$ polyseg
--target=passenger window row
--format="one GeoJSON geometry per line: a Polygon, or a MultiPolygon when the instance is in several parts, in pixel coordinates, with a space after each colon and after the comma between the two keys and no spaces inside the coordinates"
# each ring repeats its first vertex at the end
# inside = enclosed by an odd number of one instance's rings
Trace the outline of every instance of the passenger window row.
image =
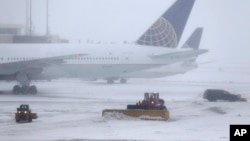
{"type": "MultiPolygon", "coordinates": [[[[119,60],[119,57],[73,57],[75,58],[66,59],[69,60],[119,60]]],[[[1,57],[0,60],[3,61],[5,60],[10,61],[24,61],[37,59],[39,58],[31,57],[8,57],[4,58],[6,57],[1,57]]]]}
{"type": "Polygon", "coordinates": [[[67,60],[119,60],[119,57],[75,57],[73,58],[67,60]]]}

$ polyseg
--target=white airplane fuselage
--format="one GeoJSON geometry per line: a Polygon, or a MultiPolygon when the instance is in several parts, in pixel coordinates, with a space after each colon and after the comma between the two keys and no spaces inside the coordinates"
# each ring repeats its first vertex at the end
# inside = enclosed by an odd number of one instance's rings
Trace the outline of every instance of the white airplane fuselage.
{"type": "MultiPolygon", "coordinates": [[[[59,56],[73,54],[84,54],[69,59],[65,59],[65,63],[44,67],[42,74],[46,76],[50,79],[61,77],[67,77],[84,79],[88,80],[99,79],[105,79],[115,77],[125,77],[138,71],[148,69],[165,65],[173,64],[177,62],[183,61],[188,58],[158,59],[153,59],[149,56],[160,54],[178,52],[178,49],[149,47],[137,45],[113,45],[109,46],[91,45],[81,45],[59,44],[19,44],[2,44],[0,47],[1,52],[0,57],[0,63],[8,63],[36,59],[45,58],[53,56],[59,56]]],[[[16,69],[6,68],[0,68],[0,74],[6,75],[14,73],[16,69]]]]}

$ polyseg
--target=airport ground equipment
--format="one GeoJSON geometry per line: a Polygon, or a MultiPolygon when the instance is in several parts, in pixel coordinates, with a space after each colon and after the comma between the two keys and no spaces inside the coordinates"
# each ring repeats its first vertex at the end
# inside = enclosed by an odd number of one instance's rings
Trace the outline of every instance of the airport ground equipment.
{"type": "Polygon", "coordinates": [[[29,109],[29,105],[25,104],[21,104],[19,108],[17,108],[17,113],[16,111],[15,116],[16,122],[32,122],[33,119],[37,119],[38,117],[36,113],[32,113],[30,107],[29,109]]]}
{"type": "Polygon", "coordinates": [[[146,93],[144,94],[144,98],[143,100],[138,102],[134,105],[127,105],[127,109],[107,109],[103,110],[102,115],[102,116],[111,115],[115,115],[116,113],[121,114],[132,117],[136,117],[141,119],[158,120],[168,120],[169,118],[169,112],[164,104],[165,104],[164,100],[159,98],[159,94],[158,92],[154,93],[156,92],[152,93],[146,93]]]}
{"type": "Polygon", "coordinates": [[[225,90],[217,89],[208,89],[204,92],[203,97],[203,98],[208,100],[209,101],[215,101],[220,100],[234,102],[239,101],[246,102],[247,100],[246,98],[242,98],[241,95],[236,94],[232,94],[229,92],[225,90]]]}

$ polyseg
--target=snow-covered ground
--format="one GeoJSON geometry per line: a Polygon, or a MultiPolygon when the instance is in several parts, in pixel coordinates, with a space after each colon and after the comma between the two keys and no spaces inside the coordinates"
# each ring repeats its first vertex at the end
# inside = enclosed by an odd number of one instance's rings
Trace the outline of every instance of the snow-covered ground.
{"type": "Polygon", "coordinates": [[[146,140],[197,141],[229,141],[229,124],[250,124],[250,102],[207,102],[202,97],[204,90],[210,88],[215,88],[226,89],[233,93],[238,93],[250,100],[250,75],[246,72],[227,71],[220,69],[209,70],[208,68],[203,69],[201,68],[183,75],[180,75],[158,79],[134,79],[128,80],[128,84],[119,84],[107,85],[104,81],[92,82],[86,82],[78,80],[57,80],[50,82],[35,82],[40,92],[36,95],[12,95],[10,91],[15,83],[5,82],[0,82],[1,87],[0,100],[0,141],[14,141],[18,140],[23,141],[33,140],[48,141],[61,141],[68,140],[72,141],[91,140],[110,140],[114,141],[119,140],[137,140],[142,141],[146,140]],[[127,104],[132,104],[143,98],[143,93],[147,92],[156,91],[160,92],[160,97],[166,100],[166,105],[170,112],[170,120],[166,121],[156,121],[142,120],[130,118],[116,119],[104,118],[100,115],[103,109],[113,108],[124,109],[127,104]],[[21,104],[29,104],[33,112],[37,113],[39,118],[30,123],[16,123],[14,117],[17,107],[21,104]]]}

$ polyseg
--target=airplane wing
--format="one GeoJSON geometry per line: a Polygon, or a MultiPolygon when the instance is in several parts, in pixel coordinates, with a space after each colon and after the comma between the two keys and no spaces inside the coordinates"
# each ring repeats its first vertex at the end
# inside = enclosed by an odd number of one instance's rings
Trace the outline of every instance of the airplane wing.
{"type": "Polygon", "coordinates": [[[0,68],[4,68],[11,72],[8,72],[9,74],[15,72],[17,72],[21,70],[25,70],[33,68],[41,68],[50,66],[54,65],[61,64],[65,63],[64,59],[68,59],[76,57],[84,56],[88,54],[72,54],[74,55],[69,55],[59,56],[51,57],[36,59],[21,61],[9,62],[0,64],[0,68]]]}
{"type": "Polygon", "coordinates": [[[183,60],[198,56],[199,55],[203,54],[209,51],[205,49],[198,49],[200,50],[195,50],[181,51],[169,53],[154,55],[149,56],[153,59],[162,59],[167,60],[165,59],[174,60],[183,60]]]}

